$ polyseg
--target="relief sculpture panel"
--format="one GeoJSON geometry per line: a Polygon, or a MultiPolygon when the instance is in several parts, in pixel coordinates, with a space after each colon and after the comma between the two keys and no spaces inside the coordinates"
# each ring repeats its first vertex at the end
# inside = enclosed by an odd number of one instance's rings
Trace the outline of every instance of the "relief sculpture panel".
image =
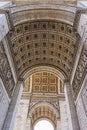
{"type": "Polygon", "coordinates": [[[2,79],[7,92],[9,96],[10,97],[13,91],[15,83],[14,82],[14,81],[10,67],[8,62],[7,57],[5,53],[4,47],[2,41],[0,44],[0,76],[2,79]]]}
{"type": "Polygon", "coordinates": [[[85,77],[85,76],[87,73],[87,47],[85,46],[84,46],[82,51],[78,65],[76,71],[75,75],[72,86],[73,90],[74,98],[76,99],[79,92],[81,88],[81,86],[85,77]]]}

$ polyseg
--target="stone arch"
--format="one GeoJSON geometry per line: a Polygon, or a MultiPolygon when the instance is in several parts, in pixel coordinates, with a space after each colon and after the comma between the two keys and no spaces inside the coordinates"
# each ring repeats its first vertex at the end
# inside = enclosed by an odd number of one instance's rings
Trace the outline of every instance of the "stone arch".
{"type": "Polygon", "coordinates": [[[57,108],[50,103],[48,102],[42,101],[44,102],[39,102],[34,105],[33,106],[29,112],[29,114],[30,118],[32,114],[37,107],[44,106],[44,105],[49,107],[53,110],[56,115],[57,118],[60,118],[59,110],[60,112],[59,107],[57,108]]]}
{"type": "Polygon", "coordinates": [[[50,66],[59,69],[60,72],[69,77],[71,73],[74,59],[77,48],[76,39],[77,39],[76,36],[75,32],[73,30],[72,26],[64,23],[53,21],[46,21],[42,20],[44,21],[36,21],[24,23],[19,25],[15,27],[15,31],[14,32],[10,32],[11,40],[11,45],[14,59],[15,63],[17,69],[18,77],[25,72],[29,71],[28,70],[28,69],[32,69],[32,67],[41,66],[50,66]],[[15,34],[15,36],[12,35],[15,34]],[[51,32],[50,30],[51,28],[51,32]],[[72,37],[73,35],[73,39],[72,37]]]}
{"type": "Polygon", "coordinates": [[[50,122],[54,129],[55,130],[56,128],[56,124],[55,126],[54,122],[47,118],[41,118],[39,119],[35,122],[34,122],[33,126],[33,130],[34,130],[35,125],[40,121],[45,120],[49,122],[50,122]]]}
{"type": "Polygon", "coordinates": [[[67,78],[66,75],[62,74],[58,69],[48,66],[41,66],[37,67],[34,67],[32,68],[28,71],[22,75],[21,76],[24,80],[28,77],[35,73],[42,72],[46,72],[51,73],[58,77],[61,77],[59,78],[63,80],[63,81],[67,78]]]}
{"type": "Polygon", "coordinates": [[[55,109],[56,108],[51,105],[52,104],[41,102],[43,103],[39,103],[34,106],[29,112],[29,116],[31,119],[31,126],[34,127],[37,122],[43,119],[49,120],[53,125],[55,129],[56,127],[58,118],[59,119],[60,119],[58,111],[55,109]]]}

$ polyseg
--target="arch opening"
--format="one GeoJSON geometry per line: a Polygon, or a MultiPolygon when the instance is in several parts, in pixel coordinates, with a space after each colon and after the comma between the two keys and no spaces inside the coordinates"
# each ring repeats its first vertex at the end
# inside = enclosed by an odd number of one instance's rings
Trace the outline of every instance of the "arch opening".
{"type": "Polygon", "coordinates": [[[54,127],[50,121],[44,120],[40,120],[42,121],[37,122],[34,127],[34,130],[54,130],[54,127]]]}

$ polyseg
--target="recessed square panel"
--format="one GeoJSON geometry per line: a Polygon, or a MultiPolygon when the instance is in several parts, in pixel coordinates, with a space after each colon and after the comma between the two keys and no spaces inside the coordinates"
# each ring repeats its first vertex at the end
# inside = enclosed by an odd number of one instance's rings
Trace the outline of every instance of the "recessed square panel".
{"type": "Polygon", "coordinates": [[[34,83],[40,83],[40,78],[39,77],[35,77],[34,79],[34,83]]]}
{"type": "Polygon", "coordinates": [[[49,85],[49,92],[56,92],[56,85],[49,85]]]}
{"type": "Polygon", "coordinates": [[[50,83],[53,84],[57,83],[56,82],[56,78],[52,76],[50,79],[50,83]]]}
{"type": "Polygon", "coordinates": [[[38,85],[34,85],[33,88],[33,92],[40,92],[40,86],[38,85]]]}
{"type": "Polygon", "coordinates": [[[48,82],[48,78],[46,77],[42,77],[42,84],[47,84],[48,82]]]}
{"type": "Polygon", "coordinates": [[[48,92],[48,86],[46,85],[42,85],[41,88],[41,92],[48,92]]]}

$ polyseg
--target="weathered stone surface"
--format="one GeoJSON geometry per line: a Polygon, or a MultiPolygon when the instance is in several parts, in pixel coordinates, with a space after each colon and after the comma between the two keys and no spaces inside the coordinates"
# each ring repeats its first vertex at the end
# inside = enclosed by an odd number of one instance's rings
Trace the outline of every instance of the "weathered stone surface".
{"type": "Polygon", "coordinates": [[[60,113],[61,121],[60,119],[61,126],[61,130],[70,130],[69,127],[67,113],[67,108],[66,101],[59,101],[60,109],[60,113]]]}
{"type": "Polygon", "coordinates": [[[7,33],[8,33],[9,29],[7,21],[5,14],[0,14],[0,41],[4,38],[7,33]]]}
{"type": "Polygon", "coordinates": [[[14,81],[11,70],[9,64],[7,57],[5,52],[4,47],[2,42],[0,42],[0,77],[2,77],[3,82],[5,86],[7,92],[9,96],[10,97],[13,91],[15,83],[14,82],[14,81]]]}
{"type": "MultiPolygon", "coordinates": [[[[80,129],[83,130],[87,130],[87,78],[83,86],[82,85],[82,89],[78,98],[76,102],[76,108],[78,116],[79,123],[80,125],[80,129]]],[[[87,77],[87,76],[86,75],[86,77],[87,77]]]]}
{"type": "Polygon", "coordinates": [[[10,101],[10,100],[6,91],[3,83],[0,77],[0,130],[2,130],[2,126],[3,127],[6,116],[8,109],[10,101]]]}
{"type": "Polygon", "coordinates": [[[82,50],[82,51],[79,62],[78,63],[78,64],[74,78],[72,85],[74,99],[76,99],[81,88],[81,86],[85,77],[85,76],[87,73],[87,46],[84,46],[82,50]]]}
{"type": "Polygon", "coordinates": [[[24,99],[26,100],[21,100],[19,106],[16,116],[15,124],[14,125],[14,129],[12,130],[20,130],[18,129],[22,130],[26,130],[25,127],[26,129],[27,118],[29,105],[29,100],[28,100],[24,99]]]}
{"type": "Polygon", "coordinates": [[[14,87],[14,85],[15,85],[11,70],[9,64],[7,57],[5,52],[4,47],[2,42],[0,42],[0,76],[1,76],[5,86],[6,90],[10,97],[13,91],[14,87]]]}

